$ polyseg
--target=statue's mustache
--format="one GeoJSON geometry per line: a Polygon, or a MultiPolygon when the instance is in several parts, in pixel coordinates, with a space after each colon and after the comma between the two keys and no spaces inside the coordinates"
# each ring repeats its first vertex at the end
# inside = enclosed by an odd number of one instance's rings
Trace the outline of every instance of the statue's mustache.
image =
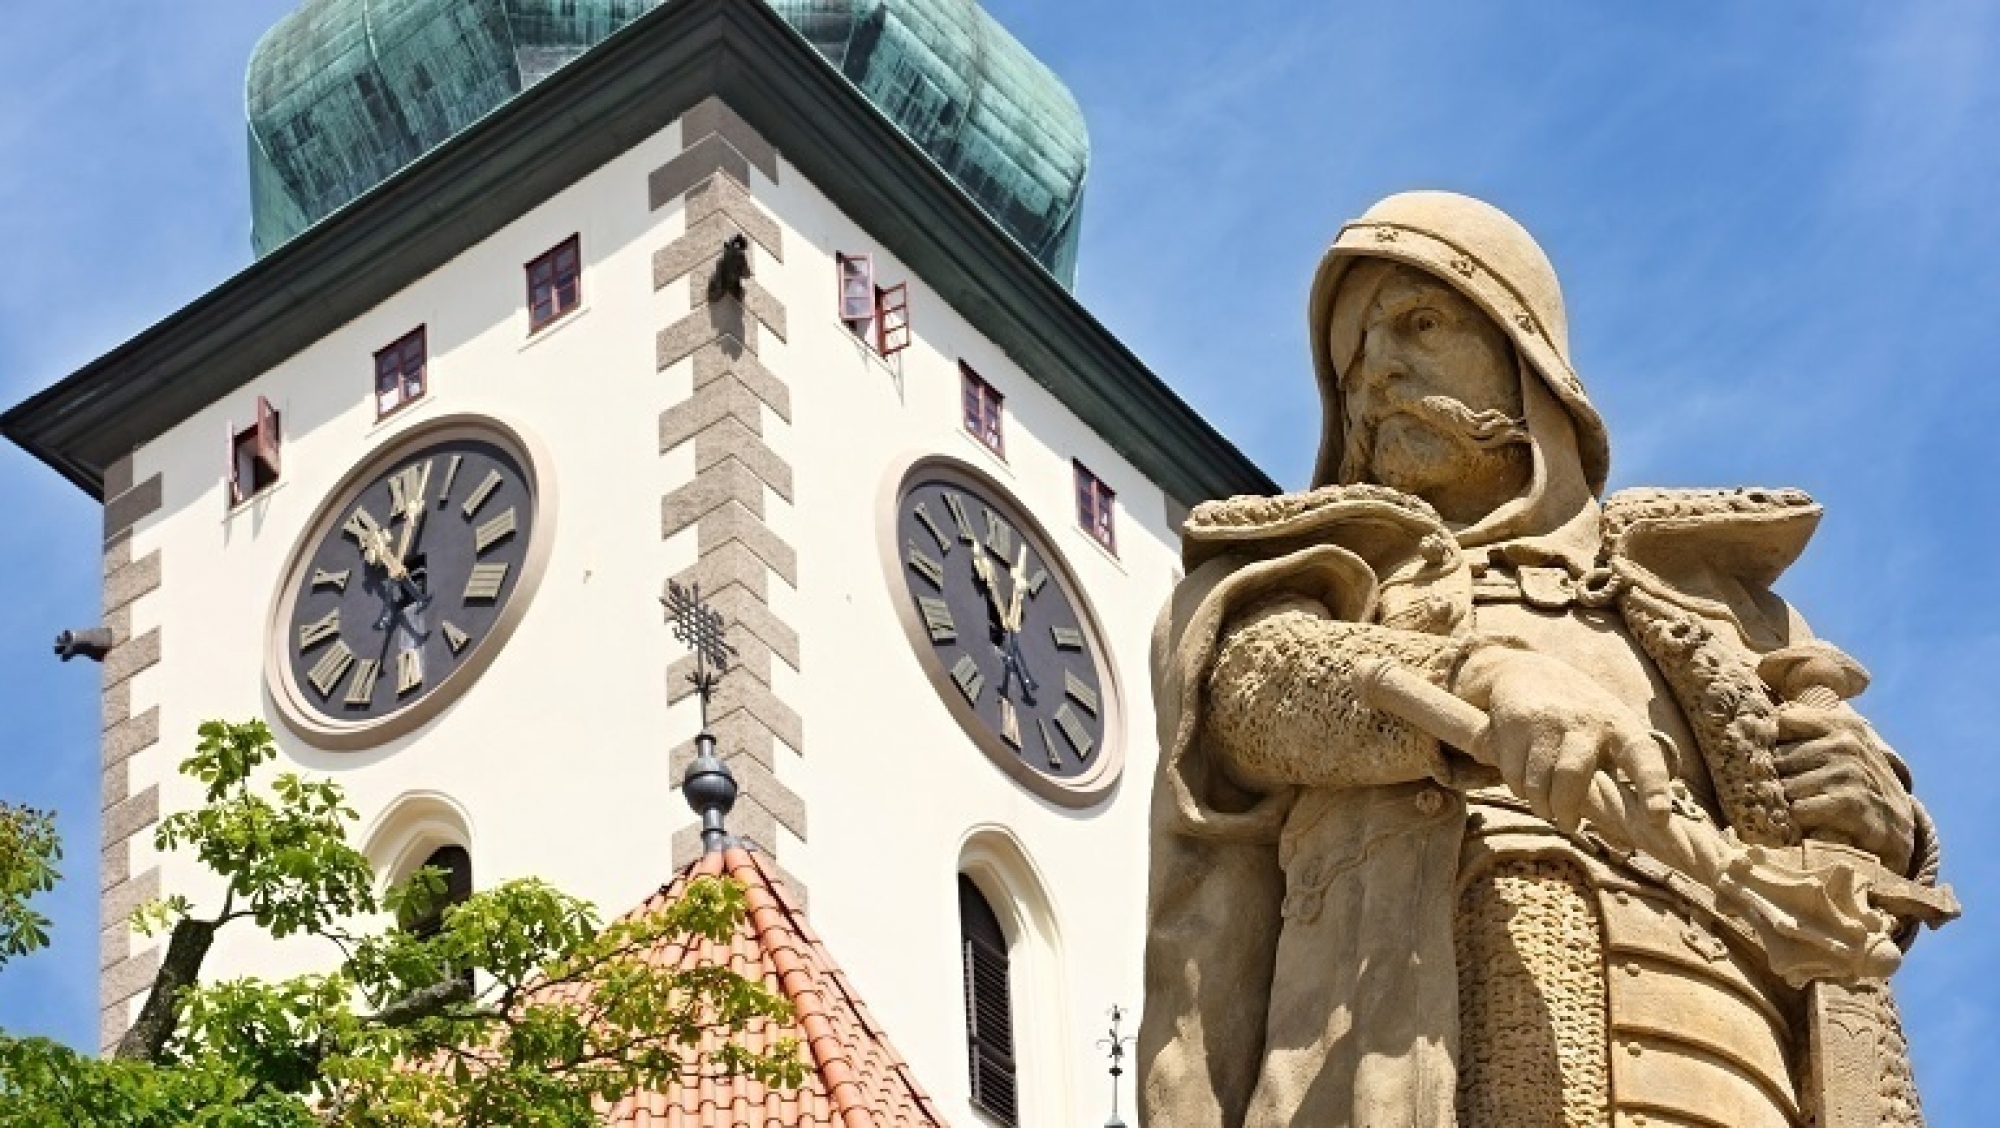
{"type": "Polygon", "coordinates": [[[1411,416],[1440,430],[1461,435],[1474,446],[1483,449],[1494,449],[1531,440],[1525,420],[1514,418],[1499,410],[1474,410],[1458,400],[1437,394],[1391,401],[1369,416],[1366,427],[1371,433],[1389,418],[1399,414],[1411,416]]]}

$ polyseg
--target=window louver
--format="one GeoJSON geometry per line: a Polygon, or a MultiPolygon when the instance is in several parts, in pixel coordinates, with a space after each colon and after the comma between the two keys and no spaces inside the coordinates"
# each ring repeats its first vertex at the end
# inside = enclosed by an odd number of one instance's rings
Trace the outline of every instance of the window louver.
{"type": "Polygon", "coordinates": [[[959,877],[962,955],[971,1095],[975,1106],[1009,1126],[1017,1123],[1016,1078],[1012,1044],[1012,1025],[1007,946],[996,915],[976,887],[964,876],[959,877]]]}

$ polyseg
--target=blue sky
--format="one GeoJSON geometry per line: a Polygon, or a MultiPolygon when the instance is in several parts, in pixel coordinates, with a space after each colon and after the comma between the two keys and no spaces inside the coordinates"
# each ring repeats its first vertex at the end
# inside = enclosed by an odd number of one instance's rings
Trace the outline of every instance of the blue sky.
{"type": "MultiPolygon", "coordinates": [[[[1095,145],[1078,286],[1086,304],[1202,412],[1288,486],[1304,483],[1317,419],[1303,332],[1304,287],[1337,226],[1391,190],[1435,186],[1484,195],[1535,231],[1563,274],[1577,365],[1613,432],[1613,485],[1800,485],[1828,506],[1819,537],[1782,586],[1824,634],[1864,660],[1876,678],[1861,707],[1909,760],[1947,838],[1947,873],[1972,915],[1922,942],[1898,980],[1933,1123],[1973,1124],[2000,1041],[1996,935],[1986,922],[2000,898],[1986,706],[2000,658],[1994,603],[1996,355],[2000,350],[2000,5],[1964,0],[1892,5],[1833,0],[1658,5],[1410,0],[1398,5],[1235,0],[1227,5],[1061,0],[990,0],[989,7],[1073,86],[1095,145]]],[[[14,403],[185,304],[250,261],[240,77],[253,42],[290,0],[203,0],[199,3],[33,5],[11,16],[11,65],[0,73],[0,249],[0,400],[14,403]]],[[[97,621],[96,506],[9,446],[0,450],[0,583],[0,795],[59,810],[71,878],[51,901],[59,949],[0,970],[0,1027],[95,1039],[96,671],[49,655],[53,633],[97,621]]]]}

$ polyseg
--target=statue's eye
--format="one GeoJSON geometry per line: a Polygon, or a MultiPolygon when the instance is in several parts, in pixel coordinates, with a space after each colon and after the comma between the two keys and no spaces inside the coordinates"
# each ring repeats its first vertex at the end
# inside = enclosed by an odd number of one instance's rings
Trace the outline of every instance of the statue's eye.
{"type": "Polygon", "coordinates": [[[1410,332],[1417,335],[1426,335],[1442,326],[1444,318],[1435,311],[1428,309],[1421,309],[1410,312],[1407,322],[1410,332]]]}

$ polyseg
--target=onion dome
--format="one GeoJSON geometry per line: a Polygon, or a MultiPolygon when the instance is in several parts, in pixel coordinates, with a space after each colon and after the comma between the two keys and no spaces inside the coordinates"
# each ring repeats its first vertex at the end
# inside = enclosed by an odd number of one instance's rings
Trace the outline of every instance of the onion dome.
{"type": "MultiPolygon", "coordinates": [[[[266,34],[252,54],[246,81],[255,252],[264,255],[659,4],[659,0],[307,0],[266,34]]],[[[996,222],[1067,285],[1073,280],[1088,143],[1081,109],[1064,84],[972,0],[769,0],[770,4],[976,200],[996,222]]]]}

